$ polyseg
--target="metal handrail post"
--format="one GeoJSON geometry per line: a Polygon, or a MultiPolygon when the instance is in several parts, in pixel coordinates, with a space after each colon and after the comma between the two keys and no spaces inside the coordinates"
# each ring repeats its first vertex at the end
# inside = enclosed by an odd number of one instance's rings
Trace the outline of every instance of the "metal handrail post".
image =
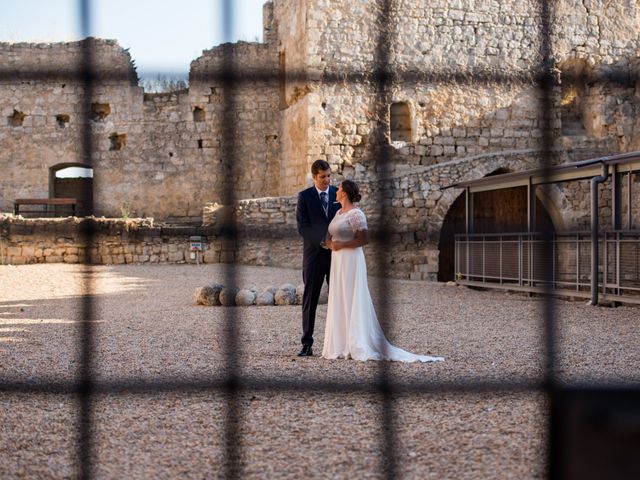
{"type": "Polygon", "coordinates": [[[486,237],[484,235],[482,238],[482,282],[486,284],[486,248],[485,241],[486,237]]]}
{"type": "Polygon", "coordinates": [[[518,281],[519,287],[523,285],[523,268],[522,261],[523,263],[522,246],[522,236],[520,233],[518,236],[518,281]]]}
{"type": "Polygon", "coordinates": [[[602,291],[603,295],[606,295],[606,288],[608,277],[608,236],[606,232],[603,232],[603,274],[602,291]]]}
{"type": "Polygon", "coordinates": [[[499,238],[499,253],[500,251],[499,258],[499,270],[500,284],[503,284],[503,239],[502,234],[499,238]]]}
{"type": "Polygon", "coordinates": [[[470,270],[469,251],[470,250],[469,245],[470,243],[469,236],[467,233],[466,240],[466,274],[467,280],[470,280],[470,270]]]}
{"type": "Polygon", "coordinates": [[[579,291],[580,279],[580,258],[579,251],[580,247],[579,238],[579,233],[576,233],[576,291],[579,291]]]}
{"type": "Polygon", "coordinates": [[[599,253],[599,230],[598,185],[607,180],[609,173],[607,164],[603,163],[601,175],[591,178],[591,242],[592,246],[591,257],[591,305],[595,306],[598,305],[599,253]]]}
{"type": "Polygon", "coordinates": [[[616,264],[615,268],[616,274],[616,294],[619,295],[621,294],[620,283],[620,265],[621,233],[616,231],[616,264]]]}

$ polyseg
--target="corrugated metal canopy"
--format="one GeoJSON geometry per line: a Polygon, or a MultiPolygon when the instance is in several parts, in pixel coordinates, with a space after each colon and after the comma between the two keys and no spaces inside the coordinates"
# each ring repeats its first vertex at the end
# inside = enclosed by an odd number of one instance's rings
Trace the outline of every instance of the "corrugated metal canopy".
{"type": "Polygon", "coordinates": [[[616,167],[617,173],[640,171],[640,151],[557,165],[545,169],[541,168],[520,172],[516,172],[496,175],[455,183],[441,188],[441,189],[456,188],[468,188],[470,192],[477,192],[531,185],[535,185],[593,178],[601,173],[603,164],[616,167]]]}

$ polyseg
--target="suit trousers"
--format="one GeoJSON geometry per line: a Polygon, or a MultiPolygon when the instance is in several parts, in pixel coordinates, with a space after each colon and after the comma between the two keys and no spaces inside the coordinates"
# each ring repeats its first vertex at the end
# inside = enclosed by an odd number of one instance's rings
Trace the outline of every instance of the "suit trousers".
{"type": "Polygon", "coordinates": [[[304,266],[303,271],[303,281],[305,285],[302,302],[302,315],[303,329],[302,344],[311,346],[313,343],[313,337],[317,307],[322,286],[325,280],[329,283],[331,260],[331,251],[323,248],[318,254],[315,260],[304,266]]]}

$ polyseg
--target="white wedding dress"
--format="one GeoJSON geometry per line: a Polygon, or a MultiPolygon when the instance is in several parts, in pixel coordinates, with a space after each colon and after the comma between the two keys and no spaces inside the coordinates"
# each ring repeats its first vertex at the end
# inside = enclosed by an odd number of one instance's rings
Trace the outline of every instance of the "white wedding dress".
{"type": "MultiPolygon", "coordinates": [[[[377,318],[368,287],[366,266],[363,247],[342,249],[332,252],[329,294],[324,342],[322,356],[327,359],[350,358],[363,361],[370,360],[388,360],[406,362],[420,362],[443,361],[444,357],[438,357],[413,354],[392,345],[386,339],[377,318]]],[[[366,217],[360,209],[354,208],[344,213],[338,212],[329,226],[329,232],[333,240],[348,241],[353,239],[357,231],[367,230],[366,217]]]]}

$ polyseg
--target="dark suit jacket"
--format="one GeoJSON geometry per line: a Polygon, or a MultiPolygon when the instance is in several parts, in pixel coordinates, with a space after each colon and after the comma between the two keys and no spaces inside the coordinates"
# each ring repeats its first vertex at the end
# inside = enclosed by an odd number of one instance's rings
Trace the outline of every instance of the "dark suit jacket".
{"type": "Polygon", "coordinates": [[[309,265],[323,249],[320,244],[325,238],[329,224],[337,212],[341,208],[339,204],[335,203],[337,188],[331,185],[329,189],[329,195],[328,216],[324,213],[317,190],[313,186],[302,191],[298,195],[296,214],[297,224],[298,231],[304,240],[303,266],[309,265]]]}

